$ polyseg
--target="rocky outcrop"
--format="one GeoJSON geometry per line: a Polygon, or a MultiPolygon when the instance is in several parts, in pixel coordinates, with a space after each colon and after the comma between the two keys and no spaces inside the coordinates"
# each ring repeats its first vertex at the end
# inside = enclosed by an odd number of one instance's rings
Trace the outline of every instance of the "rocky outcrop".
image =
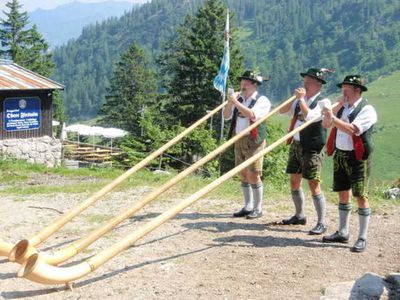
{"type": "Polygon", "coordinates": [[[395,300],[400,300],[400,274],[396,273],[393,273],[383,277],[373,273],[367,273],[355,281],[335,283],[327,287],[323,295],[320,299],[323,300],[362,300],[366,299],[371,300],[380,300],[384,299],[395,300]]]}

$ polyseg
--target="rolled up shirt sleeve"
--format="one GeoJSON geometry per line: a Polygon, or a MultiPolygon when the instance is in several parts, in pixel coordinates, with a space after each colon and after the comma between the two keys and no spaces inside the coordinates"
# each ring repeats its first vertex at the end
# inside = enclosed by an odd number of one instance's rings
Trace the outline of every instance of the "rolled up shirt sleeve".
{"type": "Polygon", "coordinates": [[[261,97],[260,97],[254,106],[251,110],[252,110],[254,114],[254,118],[252,120],[253,122],[258,120],[262,118],[267,115],[270,111],[271,107],[271,103],[267,97],[263,96],[261,97]]]}
{"type": "Polygon", "coordinates": [[[353,121],[352,124],[357,127],[358,131],[357,136],[361,135],[377,122],[377,114],[374,108],[370,105],[366,105],[360,112],[357,116],[353,121]]]}
{"type": "MultiPolygon", "coordinates": [[[[234,106],[231,108],[231,112],[228,118],[224,118],[225,120],[229,120],[232,119],[233,115],[234,106]]],[[[224,110],[225,112],[226,108],[225,106],[224,110]]]]}

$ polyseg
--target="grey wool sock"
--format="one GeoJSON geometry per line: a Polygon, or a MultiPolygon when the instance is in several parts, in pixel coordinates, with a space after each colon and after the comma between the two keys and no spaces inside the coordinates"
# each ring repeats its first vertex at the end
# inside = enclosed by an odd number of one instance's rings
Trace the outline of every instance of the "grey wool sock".
{"type": "Polygon", "coordinates": [[[339,234],[343,236],[345,236],[349,234],[349,226],[350,218],[351,214],[352,204],[347,204],[339,203],[339,234]]]}
{"type": "Polygon", "coordinates": [[[263,183],[261,182],[259,182],[255,184],[251,184],[254,200],[254,209],[255,209],[259,212],[263,211],[262,210],[263,192],[263,183]]]}
{"type": "Polygon", "coordinates": [[[298,190],[292,190],[291,195],[292,193],[292,199],[294,203],[295,207],[295,215],[299,218],[304,218],[305,216],[305,212],[304,208],[305,202],[305,198],[303,190],[301,188],[298,190]]]}
{"type": "Polygon", "coordinates": [[[323,193],[320,194],[312,196],[315,209],[316,209],[318,218],[318,223],[326,224],[326,201],[325,197],[323,193]]]}
{"type": "Polygon", "coordinates": [[[245,202],[245,209],[248,211],[252,211],[254,208],[254,204],[252,188],[251,189],[250,183],[246,182],[242,182],[241,185],[241,187],[243,194],[245,202]]]}
{"type": "Polygon", "coordinates": [[[358,209],[359,221],[359,238],[366,240],[367,236],[368,227],[371,214],[371,208],[360,208],[358,209]]]}

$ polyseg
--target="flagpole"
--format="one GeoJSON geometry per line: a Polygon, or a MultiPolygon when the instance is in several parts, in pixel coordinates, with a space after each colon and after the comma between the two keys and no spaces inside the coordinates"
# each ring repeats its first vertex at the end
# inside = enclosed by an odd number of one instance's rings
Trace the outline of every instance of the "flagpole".
{"type": "MultiPolygon", "coordinates": [[[[228,49],[228,53],[229,52],[230,42],[230,38],[229,33],[230,29],[229,20],[229,8],[227,11],[227,16],[225,29],[226,39],[226,45],[228,49]]],[[[223,109],[221,112],[221,119],[220,138],[220,142],[222,142],[224,135],[224,127],[225,121],[223,113],[223,109]]],[[[225,80],[225,83],[223,88],[222,97],[222,102],[226,101],[225,100],[226,92],[226,86],[227,80],[225,80]]]]}
{"type": "MultiPolygon", "coordinates": [[[[220,142],[222,142],[224,135],[224,125],[225,121],[224,117],[223,110],[221,110],[221,120],[220,137],[220,142]]],[[[222,94],[222,104],[225,100],[225,92],[226,88],[224,88],[224,92],[222,94]]]]}

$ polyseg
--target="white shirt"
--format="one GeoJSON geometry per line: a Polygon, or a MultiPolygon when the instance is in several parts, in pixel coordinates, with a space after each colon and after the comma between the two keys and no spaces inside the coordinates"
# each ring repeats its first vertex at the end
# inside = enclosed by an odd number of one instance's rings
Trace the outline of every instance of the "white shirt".
{"type": "MultiPolygon", "coordinates": [[[[304,121],[297,119],[295,125],[294,129],[302,125],[304,122],[308,121],[316,116],[321,115],[321,110],[318,104],[313,109],[309,109],[306,118],[304,118],[304,121]]],[[[293,101],[292,105],[289,111],[285,113],[286,115],[293,116],[297,103],[301,100],[295,100],[297,101],[293,101]]],[[[308,107],[309,107],[314,100],[321,94],[319,93],[308,99],[306,97],[306,103],[308,107]]],[[[292,138],[296,141],[300,141],[300,135],[301,134],[297,133],[292,138]]],[[[322,115],[321,118],[318,119],[314,122],[318,122],[322,120],[322,115]]]]}
{"type": "MultiPolygon", "coordinates": [[[[352,124],[358,128],[357,136],[361,135],[377,122],[377,115],[375,109],[370,105],[365,105],[354,120],[351,124],[352,124]]],[[[345,151],[349,151],[354,150],[352,136],[344,132],[337,128],[336,142],[336,148],[345,151]]],[[[353,106],[349,107],[348,104],[344,104],[344,109],[340,119],[345,122],[349,123],[349,119],[348,117],[361,102],[362,97],[355,102],[353,106]]]]}
{"type": "MultiPolygon", "coordinates": [[[[255,118],[251,121],[256,121],[262,118],[267,115],[270,111],[271,107],[271,103],[267,97],[265,96],[260,96],[257,101],[251,110],[254,114],[255,118]]],[[[238,115],[236,124],[235,133],[237,134],[244,130],[248,127],[250,126],[250,122],[249,118],[246,118],[240,117],[238,115]]],[[[247,107],[248,107],[254,98],[255,100],[259,92],[255,91],[248,99],[244,99],[244,97],[241,97],[245,100],[241,103],[247,107]]],[[[232,110],[230,116],[225,120],[229,120],[232,118],[234,109],[236,107],[232,107],[232,110]]]]}

